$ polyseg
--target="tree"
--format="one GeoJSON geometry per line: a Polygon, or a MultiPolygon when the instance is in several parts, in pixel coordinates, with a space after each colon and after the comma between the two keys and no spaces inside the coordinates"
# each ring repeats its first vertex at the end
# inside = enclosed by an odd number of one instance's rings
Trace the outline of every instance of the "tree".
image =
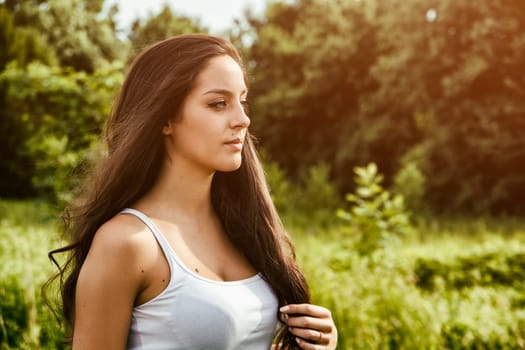
{"type": "MultiPolygon", "coordinates": [[[[18,115],[25,138],[18,140],[17,150],[20,158],[30,161],[18,166],[29,166],[32,185],[38,195],[54,200],[68,201],[79,180],[77,171],[81,170],[81,165],[100,152],[98,140],[115,94],[123,79],[122,65],[118,63],[100,68],[92,74],[75,71],[71,68],[51,67],[35,62],[22,68],[13,62],[0,75],[0,85],[6,87],[6,97],[9,102],[6,107],[11,115],[18,115]]],[[[3,192],[9,190],[2,188],[3,192]]]]}
{"type": "Polygon", "coordinates": [[[410,131],[414,129],[413,123],[400,123],[378,116],[371,118],[362,114],[361,97],[376,88],[377,84],[369,73],[381,52],[377,37],[381,26],[373,21],[372,9],[368,8],[372,2],[363,3],[338,1],[334,2],[310,0],[291,3],[272,3],[263,22],[252,21],[257,38],[250,49],[250,62],[253,74],[254,128],[262,143],[291,174],[299,174],[302,167],[307,167],[321,160],[331,164],[333,177],[340,179],[345,191],[351,186],[351,173],[354,166],[374,160],[379,163],[384,172],[391,174],[397,158],[404,152],[414,137],[410,131]],[[408,141],[396,142],[386,148],[382,142],[386,138],[402,141],[405,135],[411,135],[408,141]]]}
{"type": "Polygon", "coordinates": [[[249,66],[252,78],[253,128],[270,154],[291,174],[300,174],[300,169],[322,160],[332,165],[332,178],[340,182],[345,193],[351,188],[351,168],[375,161],[390,184],[399,167],[400,159],[413,159],[426,177],[426,198],[438,210],[495,211],[525,211],[523,199],[525,184],[525,139],[517,136],[524,131],[525,91],[525,14],[523,2],[516,0],[477,3],[448,0],[439,2],[414,0],[399,1],[339,1],[303,0],[290,3],[271,2],[264,20],[249,19],[255,40],[249,50],[249,66]]]}
{"type": "Polygon", "coordinates": [[[207,29],[201,25],[198,20],[188,17],[174,14],[170,7],[166,4],[158,14],[152,15],[148,18],[144,20],[136,19],[133,23],[129,39],[134,53],[153,43],[175,35],[199,32],[206,33],[207,29]]]}
{"type": "Polygon", "coordinates": [[[525,140],[517,135],[525,130],[525,80],[521,79],[525,74],[525,5],[521,1],[501,0],[496,2],[473,3],[452,1],[432,2],[406,2],[400,7],[391,2],[382,4],[384,8],[378,17],[384,27],[381,41],[387,49],[371,72],[379,84],[379,88],[362,100],[372,114],[389,113],[397,120],[410,118],[416,122],[421,139],[410,152],[426,176],[426,196],[435,208],[446,211],[460,211],[525,212],[525,204],[522,199],[525,194],[525,140]]]}
{"type": "MultiPolygon", "coordinates": [[[[31,176],[33,167],[30,159],[19,152],[20,141],[29,137],[27,131],[23,126],[23,122],[12,113],[8,112],[7,88],[6,84],[0,84],[0,131],[0,149],[4,150],[0,154],[0,195],[7,196],[27,196],[34,195],[31,184],[31,176]]],[[[9,62],[15,62],[19,66],[25,66],[31,62],[38,61],[44,64],[52,65],[56,64],[58,60],[53,49],[48,44],[45,36],[37,28],[16,26],[15,17],[9,6],[14,6],[11,0],[4,4],[0,4],[0,72],[4,70],[9,62]]]]}
{"type": "Polygon", "coordinates": [[[115,6],[109,10],[107,16],[101,16],[103,0],[90,1],[82,0],[34,0],[30,1],[18,0],[8,0],[3,7],[13,15],[15,27],[30,29],[45,37],[48,47],[53,50],[61,66],[67,66],[79,70],[91,72],[101,65],[106,64],[116,59],[123,59],[126,54],[126,46],[116,37],[114,17],[119,9],[115,6]]]}
{"type": "Polygon", "coordinates": [[[47,44],[45,36],[35,28],[27,27],[16,27],[15,20],[13,13],[9,11],[6,6],[0,4],[0,46],[2,49],[0,52],[0,71],[4,69],[7,64],[11,61],[15,61],[21,65],[27,65],[29,62],[37,60],[50,65],[56,64],[57,60],[54,50],[47,44]]]}
{"type": "MultiPolygon", "coordinates": [[[[45,194],[55,197],[52,188],[62,186],[62,182],[43,184],[53,178],[48,176],[53,169],[63,170],[66,164],[58,165],[56,154],[46,154],[42,149],[54,145],[60,148],[62,144],[48,141],[55,137],[63,142],[64,130],[77,131],[77,134],[68,133],[68,140],[63,149],[63,157],[73,151],[81,153],[81,148],[89,144],[70,146],[72,140],[83,139],[85,128],[78,128],[78,123],[85,122],[87,126],[93,120],[83,114],[96,113],[97,106],[91,106],[93,112],[77,111],[76,116],[86,118],[82,120],[70,119],[71,108],[76,108],[83,104],[82,98],[89,98],[98,93],[102,95],[107,92],[83,91],[88,86],[94,88],[89,77],[81,74],[114,69],[110,62],[126,56],[125,45],[116,37],[113,17],[118,9],[113,7],[105,18],[101,16],[103,0],[90,1],[76,0],[7,0],[0,4],[0,77],[0,132],[3,136],[0,141],[0,196],[18,197],[45,194]],[[62,129],[48,128],[49,124],[61,121],[62,129]],[[42,170],[43,156],[49,163],[48,173],[42,170]],[[70,89],[77,84],[81,96],[73,95],[70,89]],[[57,81],[69,81],[59,85],[57,81]],[[40,137],[41,144],[35,142],[40,137]],[[72,125],[66,126],[66,121],[72,125]]],[[[91,126],[87,137],[100,128],[100,123],[91,126]]]]}

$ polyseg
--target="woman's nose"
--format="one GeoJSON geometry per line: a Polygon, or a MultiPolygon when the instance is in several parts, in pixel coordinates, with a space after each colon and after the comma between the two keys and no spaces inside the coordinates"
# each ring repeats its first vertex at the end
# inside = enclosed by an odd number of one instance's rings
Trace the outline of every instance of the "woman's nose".
{"type": "Polygon", "coordinates": [[[242,103],[238,103],[236,107],[234,113],[234,117],[233,115],[231,125],[234,129],[235,128],[239,127],[246,128],[249,126],[251,121],[245,109],[246,108],[242,103]]]}

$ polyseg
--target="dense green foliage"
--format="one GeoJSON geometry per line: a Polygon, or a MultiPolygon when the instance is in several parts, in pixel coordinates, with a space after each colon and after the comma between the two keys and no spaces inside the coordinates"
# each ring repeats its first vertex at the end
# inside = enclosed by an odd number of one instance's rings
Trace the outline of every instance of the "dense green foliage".
{"type": "Polygon", "coordinates": [[[329,181],[328,166],[322,163],[305,170],[301,177],[299,182],[292,183],[287,177],[283,170],[274,162],[264,159],[267,181],[275,205],[279,212],[285,219],[285,223],[308,230],[314,227],[323,226],[330,226],[334,221],[333,213],[342,204],[337,194],[337,188],[329,181]]]}
{"type": "MultiPolygon", "coordinates": [[[[100,66],[121,58],[126,46],[115,35],[115,23],[113,17],[119,9],[115,7],[102,16],[103,0],[88,1],[80,0],[8,0],[0,4],[1,11],[5,12],[15,26],[14,35],[5,36],[4,43],[7,52],[13,52],[14,58],[19,58],[19,54],[12,50],[24,43],[25,50],[32,54],[26,54],[24,59],[25,63],[45,57],[49,63],[51,57],[58,59],[58,65],[84,71],[91,72],[100,66]],[[26,42],[19,37],[27,36],[37,38],[26,42]]],[[[4,33],[6,33],[7,22],[2,24],[4,33]]]]}
{"type": "Polygon", "coordinates": [[[322,160],[331,165],[331,178],[340,182],[344,193],[353,187],[349,175],[354,166],[376,161],[389,184],[402,166],[401,160],[414,163],[425,177],[425,200],[435,209],[446,211],[468,211],[523,212],[525,180],[525,140],[520,136],[525,126],[525,3],[518,0],[501,0],[489,2],[407,0],[402,2],[373,0],[345,1],[302,0],[287,3],[273,2],[262,20],[251,19],[253,44],[248,52],[253,73],[254,129],[271,155],[292,175],[322,160]]]}
{"type": "Polygon", "coordinates": [[[32,187],[41,194],[64,201],[70,200],[71,190],[78,185],[79,177],[72,176],[75,170],[95,152],[102,126],[109,112],[114,94],[123,79],[120,65],[107,65],[90,74],[66,68],[51,67],[36,63],[32,63],[22,69],[11,63],[0,75],[0,86],[6,86],[7,107],[7,115],[17,116],[18,129],[25,135],[25,140],[16,151],[20,153],[21,158],[30,159],[32,187]]]}
{"type": "Polygon", "coordinates": [[[476,239],[460,231],[459,226],[450,237],[439,236],[444,232],[431,232],[431,226],[424,225],[417,228],[427,236],[424,240],[417,239],[400,245],[384,264],[370,264],[369,258],[360,256],[349,249],[341,249],[340,234],[336,229],[322,235],[311,236],[300,233],[294,236],[298,246],[302,263],[312,282],[313,294],[316,301],[331,308],[340,332],[340,349],[521,349],[525,344],[525,309],[523,301],[524,283],[522,278],[514,280],[512,284],[487,282],[495,275],[504,276],[516,276],[525,273],[523,265],[498,264],[474,266],[485,256],[492,256],[501,261],[511,261],[522,256],[525,249],[524,231],[511,238],[504,239],[490,231],[479,232],[476,239]],[[437,259],[442,262],[438,269],[432,267],[424,276],[422,266],[432,266],[437,259]],[[436,282],[431,290],[422,284],[423,278],[430,278],[436,282]],[[462,286],[449,282],[461,280],[462,286]],[[458,264],[459,259],[465,263],[458,264]]]}
{"type": "MultiPolygon", "coordinates": [[[[520,136],[525,127],[525,5],[520,0],[501,0],[486,2],[405,0],[402,7],[394,1],[349,1],[297,0],[293,1],[270,1],[263,18],[255,18],[249,14],[232,29],[232,40],[242,46],[251,80],[252,128],[269,157],[280,165],[296,184],[302,182],[309,168],[321,162],[340,196],[353,189],[352,169],[374,161],[385,176],[385,187],[394,184],[405,194],[409,208],[453,212],[525,212],[525,139],[520,136]]],[[[115,18],[119,7],[104,9],[104,0],[11,0],[0,3],[0,131],[5,137],[0,140],[0,167],[0,195],[9,197],[44,196],[54,199],[65,198],[70,186],[62,181],[91,154],[92,142],[99,134],[125,67],[137,50],[153,42],[174,34],[207,31],[197,19],[178,15],[166,6],[157,14],[136,21],[125,37],[116,28],[115,18]],[[63,151],[62,159],[44,160],[58,169],[56,178],[42,170],[42,157],[54,157],[63,151]],[[41,124],[61,125],[61,132],[41,124]]]]}
{"type": "Polygon", "coordinates": [[[36,1],[11,0],[0,3],[0,53],[0,132],[5,136],[0,141],[0,195],[14,197],[39,195],[57,199],[68,185],[60,182],[70,176],[71,168],[80,162],[56,158],[59,154],[64,158],[83,158],[89,145],[84,139],[95,137],[100,129],[110,107],[115,87],[121,81],[108,83],[113,85],[111,90],[100,82],[100,70],[110,70],[116,60],[122,59],[127,45],[116,38],[113,18],[116,8],[108,12],[105,18],[101,16],[103,1],[60,0],[36,1]],[[41,162],[54,163],[61,174],[51,179],[48,171],[41,172],[41,162]],[[54,153],[49,153],[41,148],[55,148],[54,153]],[[60,125],[61,130],[55,134],[57,128],[50,124],[60,125]],[[69,136],[65,140],[64,132],[69,136]],[[68,155],[61,155],[62,150],[68,155]]]}
{"type": "MultiPolygon", "coordinates": [[[[319,226],[312,222],[309,227],[292,225],[291,229],[303,268],[311,281],[314,301],[331,309],[340,333],[339,349],[522,349],[525,345],[525,234],[523,222],[508,218],[495,221],[488,219],[468,219],[454,220],[445,218],[411,217],[403,205],[403,198],[393,194],[381,187],[381,175],[372,164],[355,170],[356,191],[349,195],[348,209],[339,209],[338,214],[344,221],[327,226],[319,226]]],[[[278,202],[286,212],[298,217],[303,214],[293,210],[295,202],[277,196],[278,202]]],[[[268,175],[271,180],[276,165],[272,166],[268,175]]],[[[318,216],[327,214],[320,206],[318,216]]]]}
{"type": "Polygon", "coordinates": [[[132,31],[129,36],[129,39],[132,46],[132,52],[137,52],[146,46],[174,35],[180,34],[197,33],[203,33],[207,32],[206,28],[200,24],[198,20],[182,16],[178,16],[172,12],[173,11],[166,4],[161,11],[155,15],[150,15],[150,17],[144,20],[136,19],[132,25],[132,31]]]}
{"type": "Polygon", "coordinates": [[[356,251],[362,255],[372,255],[378,251],[382,253],[393,248],[395,242],[411,233],[412,229],[409,214],[405,208],[403,195],[393,195],[382,187],[383,176],[377,172],[377,167],[373,162],[366,167],[355,167],[356,194],[348,194],[346,198],[351,204],[351,209],[347,211],[341,208],[337,212],[338,216],[349,223],[352,227],[356,229],[359,236],[354,247],[356,251]]]}
{"type": "MultiPolygon", "coordinates": [[[[41,287],[50,275],[56,271],[47,258],[47,251],[59,244],[58,237],[58,211],[47,204],[39,202],[22,202],[1,200],[0,205],[0,275],[0,349],[59,349],[64,348],[61,344],[64,335],[59,323],[49,308],[44,305],[41,293],[41,287]]],[[[50,294],[51,302],[55,301],[50,294]]]]}

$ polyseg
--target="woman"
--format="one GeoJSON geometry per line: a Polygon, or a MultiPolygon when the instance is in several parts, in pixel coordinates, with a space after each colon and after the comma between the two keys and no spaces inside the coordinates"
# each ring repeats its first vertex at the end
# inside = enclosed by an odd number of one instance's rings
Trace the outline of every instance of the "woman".
{"type": "Polygon", "coordinates": [[[337,332],[329,311],[322,307],[309,304],[309,291],[305,280],[295,261],[293,248],[285,233],[270,197],[248,128],[246,76],[238,53],[230,43],[220,38],[199,34],[174,37],[158,43],[143,51],[134,61],[120,91],[107,126],[107,153],[84,188],[80,202],[69,210],[67,230],[71,235],[72,244],[49,254],[67,251],[71,253],[61,277],[65,279],[62,288],[63,311],[71,331],[73,349],[269,349],[275,339],[274,348],[335,349],[337,332]],[[278,318],[283,323],[275,337],[278,318]]]}

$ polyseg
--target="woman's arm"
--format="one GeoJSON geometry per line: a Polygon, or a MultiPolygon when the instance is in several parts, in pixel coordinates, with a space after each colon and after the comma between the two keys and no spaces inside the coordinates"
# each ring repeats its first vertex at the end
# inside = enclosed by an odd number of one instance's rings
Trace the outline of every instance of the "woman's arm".
{"type": "Polygon", "coordinates": [[[96,234],[87,257],[81,269],[77,283],[73,343],[73,350],[100,349],[125,349],[130,323],[132,310],[136,296],[143,287],[144,279],[141,266],[142,249],[140,235],[134,234],[128,225],[123,225],[121,219],[114,219],[101,227],[96,234]]]}
{"type": "Polygon", "coordinates": [[[297,336],[297,343],[302,349],[309,350],[318,350],[323,349],[332,350],[336,348],[337,344],[337,330],[329,310],[320,306],[309,304],[289,304],[280,309],[282,321],[288,325],[291,333],[297,336]]]}

